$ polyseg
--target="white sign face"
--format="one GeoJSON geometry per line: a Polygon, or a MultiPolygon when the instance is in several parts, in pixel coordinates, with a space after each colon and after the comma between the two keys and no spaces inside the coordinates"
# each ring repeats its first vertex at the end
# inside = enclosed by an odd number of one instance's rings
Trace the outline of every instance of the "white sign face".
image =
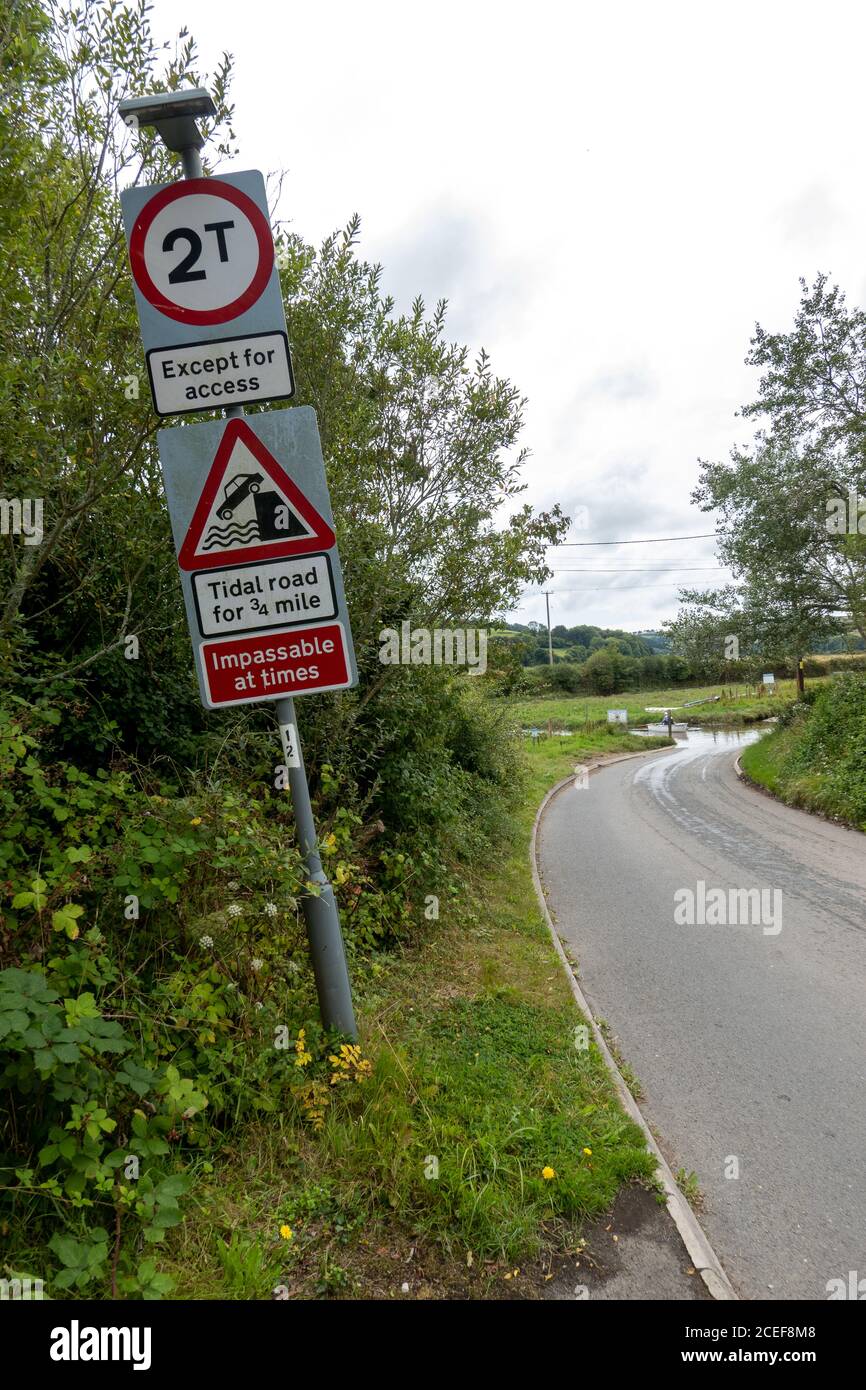
{"type": "Polygon", "coordinates": [[[338,610],[328,555],[321,554],[288,559],[278,559],[224,569],[198,571],[193,574],[193,591],[201,635],[206,637],[302,624],[316,618],[322,619],[334,617],[338,610]]]}
{"type": "Polygon", "coordinates": [[[292,397],[294,386],[286,336],[283,331],[169,348],[151,350],[146,356],[153,398],[157,414],[164,416],[256,401],[292,397]]]}
{"type": "Polygon", "coordinates": [[[265,447],[247,420],[235,418],[227,425],[188,532],[179,553],[180,567],[192,570],[215,568],[231,559],[235,563],[305,554],[332,547],[335,541],[333,530],[265,447]]]}
{"type": "Polygon", "coordinates": [[[775,684],[775,677],[773,673],[765,673],[762,678],[764,685],[771,685],[775,684]]]}
{"type": "Polygon", "coordinates": [[[229,322],[254,305],[268,283],[274,263],[273,241],[267,219],[254,201],[239,189],[217,179],[191,179],[167,186],[149,200],[135,222],[130,238],[130,259],[137,288],[152,307],[168,317],[184,323],[212,324],[229,322]]]}
{"type": "Polygon", "coordinates": [[[628,715],[627,710],[621,709],[607,710],[607,722],[613,723],[615,722],[624,723],[628,723],[628,715]]]}

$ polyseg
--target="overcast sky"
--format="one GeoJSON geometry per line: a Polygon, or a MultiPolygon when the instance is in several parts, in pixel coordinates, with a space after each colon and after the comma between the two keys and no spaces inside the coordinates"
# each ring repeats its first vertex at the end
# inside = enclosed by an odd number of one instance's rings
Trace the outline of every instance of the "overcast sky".
{"type": "MultiPolygon", "coordinates": [[[[186,24],[210,67],[223,49],[235,55],[236,129],[241,155],[230,167],[288,171],[278,214],[316,243],[356,211],[363,217],[363,254],[384,266],[383,284],[403,309],[419,291],[429,303],[448,298],[450,336],[490,352],[495,370],[512,378],[529,398],[524,443],[532,450],[525,496],[538,507],[587,508],[589,526],[570,535],[578,542],[712,532],[712,520],[689,503],[700,457],[720,458],[752,432],[734,411],[753,395],[757,377],[743,362],[755,321],[787,329],[798,303],[798,276],[825,270],[859,303],[866,292],[866,181],[863,91],[866,8],[858,4],[759,0],[572,3],[453,0],[322,0],[304,5],[261,0],[155,0],[152,23],[159,38],[186,24]]],[[[640,629],[675,615],[677,584],[710,588],[727,576],[716,568],[712,539],[555,551],[551,621],[640,629]]],[[[544,620],[544,598],[532,592],[513,617],[544,620]]]]}

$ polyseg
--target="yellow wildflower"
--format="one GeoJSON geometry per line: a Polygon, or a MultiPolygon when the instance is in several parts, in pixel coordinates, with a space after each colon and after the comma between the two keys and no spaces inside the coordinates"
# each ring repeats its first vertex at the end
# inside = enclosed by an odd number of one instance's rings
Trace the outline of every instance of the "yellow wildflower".
{"type": "Polygon", "coordinates": [[[547,1181],[551,1180],[556,1177],[556,1172],[550,1165],[543,1167],[541,1175],[547,1181]]]}
{"type": "Polygon", "coordinates": [[[295,1046],[296,1057],[295,1062],[296,1067],[302,1068],[309,1064],[313,1057],[306,1047],[306,1036],[305,1029],[301,1028],[299,1031],[295,1046]]]}
{"type": "Polygon", "coordinates": [[[291,1227],[284,1223],[280,1228],[279,1232],[281,1239],[290,1240],[293,1238],[293,1233],[291,1227]]]}

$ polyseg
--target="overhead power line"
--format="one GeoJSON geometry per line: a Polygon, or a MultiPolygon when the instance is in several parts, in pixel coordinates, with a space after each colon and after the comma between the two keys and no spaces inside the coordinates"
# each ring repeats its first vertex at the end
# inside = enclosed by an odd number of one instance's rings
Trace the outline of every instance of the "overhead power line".
{"type": "MultiPolygon", "coordinates": [[[[614,596],[628,589],[644,589],[655,588],[684,587],[680,580],[659,584],[645,584],[641,583],[624,585],[613,587],[609,585],[599,586],[584,586],[577,588],[565,588],[553,591],[549,591],[552,596],[569,593],[603,592],[614,596]]],[[[523,597],[540,596],[543,591],[535,591],[534,596],[532,592],[525,592],[523,597]]],[[[712,592],[712,590],[706,590],[700,592],[712,592]]]]}
{"type": "Polygon", "coordinates": [[[615,570],[595,570],[588,566],[564,564],[554,564],[552,573],[559,574],[667,574],[671,569],[677,574],[686,574],[692,571],[709,574],[709,570],[727,570],[727,564],[658,564],[619,564],[615,570]]]}
{"type": "MultiPolygon", "coordinates": [[[[675,587],[683,587],[680,581],[674,581],[667,584],[635,584],[623,585],[612,588],[608,586],[586,586],[579,588],[550,591],[554,594],[600,592],[615,595],[630,589],[651,589],[675,587]]],[[[712,592],[712,590],[699,591],[702,592],[712,592]]]]}
{"type": "Polygon", "coordinates": [[[557,543],[548,548],[560,548],[580,546],[600,546],[659,543],[669,541],[673,542],[678,541],[705,538],[715,538],[717,533],[700,533],[695,535],[643,538],[645,539],[609,540],[597,542],[573,542],[557,543]]]}

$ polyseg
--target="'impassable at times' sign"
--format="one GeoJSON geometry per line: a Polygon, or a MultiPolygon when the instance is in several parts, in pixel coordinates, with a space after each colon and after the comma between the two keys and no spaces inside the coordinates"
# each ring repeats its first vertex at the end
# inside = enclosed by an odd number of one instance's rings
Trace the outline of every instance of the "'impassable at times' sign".
{"type": "Polygon", "coordinates": [[[345,630],[341,624],[330,625],[202,644],[199,650],[201,675],[211,707],[281,698],[285,696],[345,688],[352,684],[345,630]]]}

